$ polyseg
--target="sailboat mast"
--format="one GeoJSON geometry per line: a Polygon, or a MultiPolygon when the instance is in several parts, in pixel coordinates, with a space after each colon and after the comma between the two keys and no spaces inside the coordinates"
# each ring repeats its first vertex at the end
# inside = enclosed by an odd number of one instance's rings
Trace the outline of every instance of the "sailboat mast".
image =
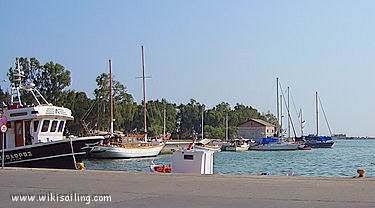
{"type": "Polygon", "coordinates": [[[225,135],[226,137],[225,136],[226,140],[224,141],[228,141],[228,111],[226,114],[226,130],[225,135]]]}
{"type": "MultiPolygon", "coordinates": [[[[282,104],[283,102],[280,102],[280,119],[281,117],[280,122],[280,131],[281,137],[283,134],[283,113],[282,108],[283,110],[282,104]]],[[[282,101],[283,98],[281,94],[280,96],[280,100],[282,101]]]]}
{"type": "Polygon", "coordinates": [[[109,88],[109,102],[110,118],[110,134],[113,135],[113,103],[112,86],[112,64],[110,58],[109,60],[109,73],[110,77],[109,88]]]}
{"type": "Polygon", "coordinates": [[[301,108],[300,111],[300,117],[301,131],[301,137],[303,137],[303,112],[301,108]]]}
{"type": "Polygon", "coordinates": [[[290,106],[289,101],[289,86],[288,89],[288,107],[287,105],[288,113],[288,138],[290,138],[290,112],[289,109],[290,111],[289,106],[290,106]]]}
{"type": "Polygon", "coordinates": [[[315,105],[316,109],[316,136],[320,135],[319,134],[319,122],[318,107],[318,92],[316,91],[315,101],[316,107],[315,105]]]}
{"type": "Polygon", "coordinates": [[[201,139],[204,139],[204,110],[202,107],[201,118],[201,139]]]}
{"type": "Polygon", "coordinates": [[[279,85],[279,78],[276,78],[277,83],[276,85],[276,89],[277,105],[276,110],[277,108],[277,124],[276,128],[277,134],[276,136],[279,136],[280,131],[279,127],[280,121],[279,104],[279,87],[278,89],[279,85]]]}
{"type": "Polygon", "coordinates": [[[166,134],[166,104],[164,104],[163,120],[163,137],[165,140],[166,134]]]}
{"type": "Polygon", "coordinates": [[[141,46],[142,58],[142,73],[143,89],[143,104],[144,120],[144,133],[146,134],[145,136],[145,140],[147,140],[147,116],[146,99],[146,87],[145,76],[145,72],[144,55],[144,48],[145,47],[141,46]]]}

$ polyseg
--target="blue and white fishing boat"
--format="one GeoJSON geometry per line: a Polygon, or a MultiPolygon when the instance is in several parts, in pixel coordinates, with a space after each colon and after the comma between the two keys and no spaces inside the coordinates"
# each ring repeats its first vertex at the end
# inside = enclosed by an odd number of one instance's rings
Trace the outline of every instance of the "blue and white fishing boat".
{"type": "Polygon", "coordinates": [[[1,113],[2,118],[6,118],[7,131],[4,133],[0,133],[1,138],[5,138],[4,142],[0,143],[2,148],[0,161],[4,163],[5,166],[18,167],[45,168],[52,168],[75,169],[80,165],[87,152],[96,144],[105,138],[101,136],[94,136],[75,138],[66,138],[63,133],[66,126],[66,122],[73,119],[72,113],[70,109],[53,105],[47,101],[35,87],[31,81],[25,81],[23,68],[17,57],[16,62],[16,67],[12,71],[12,87],[11,100],[10,104],[4,107],[1,113]],[[30,94],[34,100],[27,103],[21,99],[21,95],[30,94]]]}

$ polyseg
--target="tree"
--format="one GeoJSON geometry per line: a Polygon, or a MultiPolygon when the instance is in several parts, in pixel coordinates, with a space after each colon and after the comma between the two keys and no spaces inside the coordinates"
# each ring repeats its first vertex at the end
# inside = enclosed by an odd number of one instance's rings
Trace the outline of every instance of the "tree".
{"type": "Polygon", "coordinates": [[[180,138],[190,138],[196,136],[200,131],[201,133],[201,112],[203,108],[204,110],[204,105],[201,104],[193,99],[191,99],[189,104],[185,105],[181,104],[178,108],[177,119],[176,117],[177,128],[176,126],[180,138]]]}
{"type": "MultiPolygon", "coordinates": [[[[115,120],[114,125],[115,130],[125,131],[129,132],[132,129],[128,127],[130,127],[134,118],[136,111],[137,107],[133,100],[133,98],[127,91],[126,87],[117,80],[113,80],[112,93],[113,97],[114,117],[115,120]]],[[[97,86],[98,86],[94,91],[95,96],[98,101],[98,106],[94,109],[96,109],[98,114],[97,121],[98,125],[98,129],[108,131],[110,123],[109,106],[109,87],[110,75],[106,73],[102,73],[96,78],[97,86]]]]}
{"type": "Polygon", "coordinates": [[[62,97],[63,90],[71,84],[71,82],[70,71],[65,69],[65,67],[57,63],[54,63],[51,61],[43,65],[40,75],[40,92],[44,95],[47,100],[48,101],[57,105],[61,104],[64,101],[60,98],[62,97]]]}

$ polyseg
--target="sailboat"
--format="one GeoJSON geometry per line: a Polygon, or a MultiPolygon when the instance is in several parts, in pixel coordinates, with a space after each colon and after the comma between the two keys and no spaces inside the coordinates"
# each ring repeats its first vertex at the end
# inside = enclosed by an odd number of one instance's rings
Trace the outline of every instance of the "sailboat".
{"type": "Polygon", "coordinates": [[[192,148],[198,150],[211,151],[216,152],[220,152],[221,150],[221,146],[217,144],[213,144],[213,141],[210,139],[204,138],[204,120],[203,118],[204,114],[204,110],[202,110],[201,123],[201,137],[202,139],[198,142],[193,142],[193,144],[192,148]]]}
{"type": "MultiPolygon", "coordinates": [[[[90,153],[91,156],[95,158],[130,158],[151,157],[158,156],[165,145],[163,142],[149,142],[147,139],[147,129],[146,118],[147,120],[145,85],[144,60],[144,51],[142,45],[142,57],[143,85],[144,123],[144,134],[138,135],[130,135],[122,137],[117,137],[113,138],[106,144],[98,145],[93,147],[90,153]]],[[[110,108],[111,112],[111,135],[113,135],[113,116],[112,107],[110,108]]],[[[110,63],[110,81],[112,79],[111,61],[110,63]]],[[[110,93],[112,96],[112,88],[110,85],[110,93]]],[[[111,97],[110,98],[110,105],[113,105],[111,97]]]]}
{"type": "Polygon", "coordinates": [[[20,66],[19,58],[16,58],[16,66],[12,71],[12,89],[10,105],[6,106],[1,112],[3,126],[8,128],[5,133],[0,133],[1,138],[7,138],[1,142],[2,150],[2,156],[0,159],[3,165],[14,167],[49,168],[76,169],[82,166],[82,161],[92,146],[104,139],[102,136],[95,136],[72,138],[65,138],[63,134],[67,121],[74,119],[70,109],[54,105],[48,102],[31,81],[24,81],[24,67],[20,66]],[[25,103],[21,96],[21,91],[33,96],[33,103],[25,103]]]}
{"type": "Polygon", "coordinates": [[[319,135],[319,108],[318,103],[320,103],[322,110],[326,120],[327,125],[331,135],[332,135],[330,127],[326,118],[324,110],[322,107],[322,105],[318,96],[318,92],[315,93],[316,113],[316,135],[312,135],[304,136],[303,138],[305,142],[305,145],[312,148],[330,148],[333,146],[334,142],[331,136],[323,136],[319,135]]]}
{"type": "MultiPolygon", "coordinates": [[[[256,145],[250,147],[250,150],[267,151],[275,151],[294,150],[298,150],[301,145],[295,142],[285,141],[281,138],[279,137],[265,137],[267,138],[262,138],[258,141],[256,145]]],[[[288,120],[288,137],[290,137],[290,127],[289,122],[291,122],[291,118],[289,108],[289,86],[288,88],[288,102],[287,106],[288,120]]],[[[280,110],[279,106],[279,80],[277,77],[277,97],[277,112],[278,124],[280,119],[279,116],[279,108],[280,110]]],[[[277,129],[277,136],[280,136],[280,131],[281,130],[277,129]]],[[[275,128],[279,128],[278,126],[275,128]]]]}

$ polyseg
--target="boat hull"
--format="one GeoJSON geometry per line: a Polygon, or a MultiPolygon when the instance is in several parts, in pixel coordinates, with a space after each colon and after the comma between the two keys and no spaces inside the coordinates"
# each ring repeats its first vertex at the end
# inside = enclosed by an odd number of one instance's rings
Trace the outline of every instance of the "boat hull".
{"type": "Polygon", "coordinates": [[[146,148],[128,148],[124,147],[106,146],[94,146],[90,152],[90,157],[95,158],[109,158],[107,159],[114,158],[134,158],[149,157],[153,157],[159,155],[164,146],[164,144],[160,144],[160,145],[152,147],[146,148]]]}
{"type": "Polygon", "coordinates": [[[198,150],[208,151],[219,152],[221,151],[221,147],[219,146],[216,147],[210,146],[211,147],[205,146],[194,145],[193,148],[193,149],[198,150]]]}
{"type": "Polygon", "coordinates": [[[294,150],[298,150],[298,148],[300,145],[301,144],[293,143],[279,143],[271,144],[273,143],[268,143],[266,144],[260,144],[250,147],[250,150],[263,151],[283,151],[294,150]]]}
{"type": "Polygon", "coordinates": [[[243,145],[239,146],[227,146],[225,147],[225,151],[231,151],[240,152],[249,150],[249,145],[243,145]]]}
{"type": "Polygon", "coordinates": [[[42,168],[72,169],[76,169],[75,161],[77,163],[82,162],[87,153],[91,148],[99,142],[105,138],[99,137],[95,137],[86,137],[69,139],[60,140],[46,143],[41,143],[33,145],[18,147],[10,149],[5,149],[4,153],[5,157],[4,165],[7,167],[19,167],[42,168]],[[74,154],[72,151],[72,145],[73,146],[74,154]]]}
{"type": "Polygon", "coordinates": [[[310,142],[308,141],[304,144],[307,146],[313,148],[331,148],[333,146],[334,142],[335,141],[319,142],[314,142],[316,141],[310,142]]]}

